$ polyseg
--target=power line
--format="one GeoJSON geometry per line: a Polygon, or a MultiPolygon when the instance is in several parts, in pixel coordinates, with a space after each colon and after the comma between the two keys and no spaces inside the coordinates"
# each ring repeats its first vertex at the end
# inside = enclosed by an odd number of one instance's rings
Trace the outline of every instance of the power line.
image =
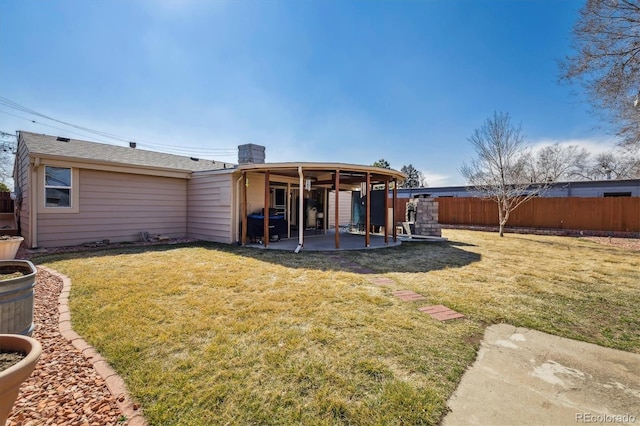
{"type": "Polygon", "coordinates": [[[128,142],[127,140],[117,135],[112,134],[80,126],[57,119],[38,112],[1,96],[0,97],[0,104],[16,110],[40,117],[81,130],[91,133],[94,133],[104,137],[122,141],[123,142],[128,142]]]}
{"type": "Polygon", "coordinates": [[[105,141],[91,136],[89,136],[81,133],[66,129],[39,122],[35,120],[17,115],[6,111],[0,110],[0,114],[1,113],[12,116],[31,122],[31,123],[51,128],[63,131],[72,134],[78,135],[88,139],[93,139],[98,142],[101,142],[107,144],[109,143],[105,141]]]}
{"type": "MultiPolygon", "coordinates": [[[[180,153],[189,155],[212,156],[224,157],[229,156],[235,156],[237,153],[237,149],[224,148],[204,149],[193,147],[179,147],[155,143],[129,138],[114,134],[78,125],[54,118],[17,103],[7,98],[0,96],[0,105],[22,112],[33,115],[71,127],[91,134],[125,143],[136,142],[137,144],[146,145],[154,149],[180,153]]],[[[107,143],[107,142],[85,134],[39,122],[38,121],[0,110],[0,112],[6,114],[29,121],[35,124],[49,127],[85,137],[91,139],[95,139],[100,142],[107,143]]]]}

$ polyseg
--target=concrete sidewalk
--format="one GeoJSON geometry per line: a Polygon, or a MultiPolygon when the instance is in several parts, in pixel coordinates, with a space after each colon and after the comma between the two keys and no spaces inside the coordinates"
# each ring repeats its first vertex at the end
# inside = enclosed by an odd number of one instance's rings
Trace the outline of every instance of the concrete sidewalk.
{"type": "Polygon", "coordinates": [[[487,327],[476,361],[464,375],[460,384],[448,403],[451,412],[444,418],[443,426],[467,425],[573,425],[585,423],[598,424],[640,424],[640,355],[563,338],[536,331],[503,324],[487,327]]]}

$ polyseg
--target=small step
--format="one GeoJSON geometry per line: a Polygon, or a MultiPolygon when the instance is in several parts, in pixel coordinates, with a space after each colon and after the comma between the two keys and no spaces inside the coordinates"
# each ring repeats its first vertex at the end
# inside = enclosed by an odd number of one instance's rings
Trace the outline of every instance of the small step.
{"type": "Polygon", "coordinates": [[[443,305],[432,305],[434,306],[429,306],[418,308],[419,311],[424,312],[430,315],[431,317],[440,321],[445,321],[453,319],[462,318],[466,316],[453,310],[443,305]]]}
{"type": "Polygon", "coordinates": [[[397,291],[394,291],[392,294],[397,297],[403,301],[411,301],[422,300],[426,299],[426,297],[422,295],[416,293],[410,290],[401,290],[397,291]]]}

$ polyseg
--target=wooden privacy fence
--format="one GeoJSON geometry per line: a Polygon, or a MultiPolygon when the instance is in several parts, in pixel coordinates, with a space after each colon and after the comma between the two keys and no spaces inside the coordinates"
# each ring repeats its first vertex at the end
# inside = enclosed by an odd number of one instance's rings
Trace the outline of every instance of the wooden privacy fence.
{"type": "MultiPolygon", "coordinates": [[[[640,197],[611,197],[589,198],[578,197],[548,198],[541,197],[532,199],[519,206],[510,216],[506,226],[510,227],[564,229],[606,231],[640,232],[640,197]]],[[[456,225],[497,226],[498,222],[497,204],[493,201],[469,197],[441,197],[436,199],[439,205],[439,224],[456,225]]]]}
{"type": "Polygon", "coordinates": [[[0,192],[0,213],[13,213],[14,211],[14,202],[11,198],[11,193],[9,192],[0,192]]]}

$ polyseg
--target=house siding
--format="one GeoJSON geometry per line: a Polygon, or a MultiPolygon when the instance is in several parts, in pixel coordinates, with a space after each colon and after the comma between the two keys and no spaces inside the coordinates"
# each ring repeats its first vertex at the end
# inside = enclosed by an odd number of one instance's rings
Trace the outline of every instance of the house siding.
{"type": "Polygon", "coordinates": [[[232,221],[233,213],[233,183],[231,173],[222,174],[194,175],[188,183],[188,196],[187,235],[192,238],[223,243],[230,243],[234,241],[232,221]]]}
{"type": "Polygon", "coordinates": [[[262,174],[256,174],[248,173],[247,176],[248,180],[247,195],[247,213],[250,214],[252,213],[261,214],[265,203],[265,176],[262,174]]]}
{"type": "Polygon", "coordinates": [[[107,239],[112,242],[139,241],[141,232],[147,232],[151,235],[162,235],[172,238],[181,238],[187,235],[187,180],[183,179],[119,173],[81,169],[79,173],[78,189],[80,202],[79,213],[58,213],[40,212],[37,217],[38,245],[42,247],[50,247],[74,245],[107,239]]]}
{"type": "MultiPolygon", "coordinates": [[[[640,179],[629,179],[627,180],[585,181],[563,182],[556,182],[539,195],[542,198],[567,197],[602,197],[607,193],[629,193],[633,197],[640,197],[640,179]]],[[[398,190],[398,198],[413,198],[419,196],[444,197],[473,197],[475,194],[463,186],[456,186],[454,187],[437,187],[415,188],[410,189],[402,188],[398,190]]]]}
{"type": "Polygon", "coordinates": [[[29,163],[28,151],[24,143],[18,143],[15,162],[14,177],[15,190],[19,197],[17,197],[14,205],[15,209],[18,214],[17,224],[25,240],[26,244],[30,246],[31,236],[29,223],[30,219],[30,202],[31,193],[30,189],[31,167],[29,163]]]}
{"type": "MultiPolygon", "coordinates": [[[[351,191],[340,191],[339,194],[339,216],[338,214],[339,225],[348,225],[351,221],[352,195],[351,191]]],[[[328,198],[328,214],[329,222],[328,224],[329,228],[335,227],[335,191],[330,191],[328,198]]]]}

